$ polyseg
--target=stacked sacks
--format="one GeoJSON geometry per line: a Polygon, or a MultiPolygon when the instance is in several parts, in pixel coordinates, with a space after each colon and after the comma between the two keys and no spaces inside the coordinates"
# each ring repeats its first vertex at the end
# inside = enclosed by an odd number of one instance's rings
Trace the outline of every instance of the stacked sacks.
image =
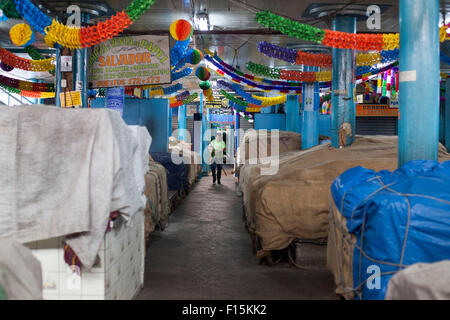
{"type": "Polygon", "coordinates": [[[201,171],[201,158],[198,153],[191,150],[191,144],[183,141],[178,140],[173,137],[169,137],[169,152],[175,154],[179,157],[180,161],[182,160],[187,166],[187,184],[189,189],[193,187],[197,179],[197,178],[201,171]]]}
{"type": "Polygon", "coordinates": [[[144,192],[148,200],[146,206],[144,213],[145,215],[145,238],[147,239],[150,233],[154,231],[155,228],[158,224],[161,229],[165,228],[168,222],[168,217],[170,213],[170,209],[168,197],[167,174],[166,170],[162,165],[154,161],[150,156],[149,166],[149,170],[145,177],[146,185],[145,192],[144,192]]]}
{"type": "Polygon", "coordinates": [[[353,168],[345,172],[334,181],[331,188],[332,204],[327,264],[334,274],[337,285],[337,293],[347,298],[370,299],[385,299],[389,281],[394,274],[415,263],[431,263],[450,258],[450,161],[442,162],[417,160],[408,163],[398,170],[391,172],[385,170],[378,172],[360,167],[353,168]],[[375,274],[378,275],[374,279],[370,278],[375,274]]]}
{"type": "MultiPolygon", "coordinates": [[[[249,130],[244,135],[241,146],[237,150],[237,157],[238,171],[245,164],[253,163],[259,158],[270,156],[273,148],[272,143],[271,131],[263,130],[249,130]],[[263,155],[264,150],[268,151],[263,155]]],[[[279,131],[278,148],[279,155],[291,151],[301,149],[301,134],[293,132],[283,131],[279,131]]]]}
{"type": "Polygon", "coordinates": [[[188,189],[187,172],[188,169],[186,164],[177,156],[172,157],[172,153],[168,152],[151,152],[151,156],[153,160],[163,165],[167,172],[167,178],[168,190],[181,191],[188,189]],[[175,163],[174,158],[178,160],[175,163]]]}
{"type": "MultiPolygon", "coordinates": [[[[239,178],[239,187],[243,194],[245,214],[249,231],[260,239],[260,247],[259,256],[268,256],[272,250],[281,250],[287,248],[294,239],[317,241],[328,237],[329,208],[329,192],[331,184],[335,178],[345,171],[356,166],[362,166],[375,170],[395,170],[397,166],[397,137],[389,137],[377,136],[365,137],[357,136],[355,142],[350,148],[338,149],[330,148],[329,143],[320,145],[306,150],[288,152],[280,155],[278,172],[274,175],[262,175],[262,169],[267,170],[267,165],[260,164],[256,165],[246,164],[240,169],[239,178]]],[[[450,156],[441,145],[440,154],[440,160],[450,160],[450,156]]]]}

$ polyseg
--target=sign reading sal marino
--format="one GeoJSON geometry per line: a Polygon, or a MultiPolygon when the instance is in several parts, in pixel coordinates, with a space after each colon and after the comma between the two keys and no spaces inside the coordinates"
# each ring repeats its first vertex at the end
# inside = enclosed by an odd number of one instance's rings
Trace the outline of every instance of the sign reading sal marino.
{"type": "Polygon", "coordinates": [[[136,86],[151,84],[165,84],[171,82],[171,67],[169,51],[169,36],[144,35],[143,36],[117,37],[106,41],[93,47],[89,59],[89,80],[92,84],[92,88],[109,87],[136,86]]]}
{"type": "Polygon", "coordinates": [[[392,108],[388,105],[374,104],[357,104],[356,107],[356,116],[359,117],[369,116],[376,117],[397,117],[398,115],[398,108],[392,108]]]}

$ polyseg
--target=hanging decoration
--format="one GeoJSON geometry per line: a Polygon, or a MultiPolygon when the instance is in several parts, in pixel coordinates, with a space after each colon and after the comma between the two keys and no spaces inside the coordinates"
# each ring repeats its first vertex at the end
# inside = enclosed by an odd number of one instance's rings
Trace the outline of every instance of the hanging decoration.
{"type": "Polygon", "coordinates": [[[170,25],[170,29],[169,30],[172,37],[177,41],[184,41],[188,39],[192,36],[193,32],[193,29],[191,24],[187,21],[183,19],[180,19],[175,21],[170,25]]]}
{"type": "Polygon", "coordinates": [[[330,101],[324,101],[322,104],[320,112],[322,114],[330,114],[330,108],[331,104],[330,101]]]}
{"type": "Polygon", "coordinates": [[[172,64],[175,66],[172,71],[175,71],[181,68],[187,63],[194,65],[197,65],[203,59],[203,55],[199,50],[195,48],[190,48],[182,57],[177,64],[172,64]]]}
{"type": "Polygon", "coordinates": [[[25,97],[36,98],[51,98],[55,97],[55,92],[46,92],[30,91],[11,87],[4,84],[0,82],[0,87],[4,88],[6,90],[11,93],[17,94],[25,97]]]}
{"type": "Polygon", "coordinates": [[[17,12],[16,8],[16,4],[15,6],[14,0],[2,0],[2,1],[0,4],[0,8],[2,11],[4,17],[12,19],[20,19],[23,17],[17,12]]]}
{"type": "MultiPolygon", "coordinates": [[[[27,46],[26,45],[25,50],[28,54],[33,60],[45,60],[45,58],[41,55],[37,49],[32,46],[27,46]]],[[[52,69],[48,71],[50,74],[55,75],[55,67],[52,63],[52,69]]]]}
{"type": "Polygon", "coordinates": [[[14,68],[29,71],[49,71],[55,69],[55,65],[54,64],[55,58],[46,59],[40,60],[32,60],[23,58],[16,55],[5,49],[0,47],[0,60],[4,63],[14,68]]]}
{"type": "Polygon", "coordinates": [[[188,49],[188,47],[191,41],[191,37],[193,30],[191,25],[188,21],[180,19],[172,23],[170,27],[170,33],[176,42],[170,52],[171,61],[172,67],[172,81],[175,81],[192,73],[192,68],[184,68],[183,70],[176,72],[180,69],[187,63],[194,65],[198,64],[203,59],[203,55],[198,49],[194,48],[188,49]]]}
{"type": "Polygon", "coordinates": [[[33,29],[44,35],[46,44],[52,47],[58,45],[74,49],[84,48],[92,46],[112,38],[127,28],[135,21],[140,18],[143,13],[148,10],[155,0],[135,0],[123,11],[117,13],[105,21],[100,22],[93,26],[83,27],[70,27],[53,20],[38,8],[29,0],[15,0],[17,12],[30,24],[33,29]]]}
{"type": "MultiPolygon", "coordinates": [[[[258,45],[258,50],[267,56],[281,60],[293,64],[328,68],[332,66],[332,56],[324,54],[314,54],[282,47],[262,41],[258,45]],[[297,56],[296,60],[293,58],[294,52],[297,56]]],[[[378,63],[386,63],[394,60],[398,60],[399,54],[399,49],[393,49],[395,50],[367,53],[361,53],[356,56],[356,66],[363,66],[368,65],[372,66],[378,63]]]]}
{"type": "Polygon", "coordinates": [[[33,32],[28,24],[22,23],[21,24],[17,24],[12,27],[9,32],[10,38],[13,44],[17,46],[22,46],[24,47],[30,45],[34,42],[35,38],[34,32],[33,32]]]}
{"type": "Polygon", "coordinates": [[[171,95],[175,93],[183,88],[182,84],[179,83],[165,88],[159,86],[157,87],[153,87],[148,85],[142,86],[140,87],[144,90],[149,89],[149,94],[150,98],[156,96],[166,96],[171,95]]]}
{"type": "Polygon", "coordinates": [[[169,98],[169,104],[174,104],[181,101],[181,102],[186,99],[190,96],[190,92],[186,90],[186,91],[183,92],[179,94],[174,97],[169,98]]]}
{"type": "Polygon", "coordinates": [[[249,71],[254,74],[271,78],[279,79],[280,77],[280,69],[276,68],[269,67],[249,61],[246,66],[249,71]]]}
{"type": "MultiPolygon", "coordinates": [[[[257,80],[256,78],[250,75],[246,75],[243,77],[235,73],[236,69],[228,65],[216,55],[212,58],[209,54],[205,55],[205,59],[208,63],[211,68],[218,74],[222,76],[227,76],[233,81],[237,83],[241,83],[246,86],[260,90],[271,91],[279,91],[282,93],[288,93],[297,94],[301,93],[301,86],[293,86],[282,82],[283,85],[265,85],[257,83],[251,80],[257,80]]],[[[271,84],[277,81],[268,80],[267,83],[271,84]]],[[[261,82],[264,80],[260,77],[259,81],[261,82]]]]}
{"type": "Polygon", "coordinates": [[[15,68],[8,65],[2,61],[1,63],[0,61],[0,67],[3,71],[8,72],[12,71],[15,68]]]}
{"type": "Polygon", "coordinates": [[[199,84],[200,89],[204,90],[203,91],[204,96],[207,98],[207,101],[213,101],[214,99],[212,89],[211,90],[211,85],[209,81],[201,81],[199,84]]]}
{"type": "MultiPolygon", "coordinates": [[[[288,19],[275,14],[269,11],[260,11],[255,16],[255,21],[269,28],[279,31],[283,34],[300,39],[313,42],[331,47],[345,49],[350,49],[364,51],[372,51],[393,50],[399,48],[399,34],[358,34],[341,32],[339,31],[325,30],[300,23],[294,20],[288,19]]],[[[440,27],[440,42],[445,41],[447,34],[446,30],[447,26],[440,27]]]]}
{"type": "Polygon", "coordinates": [[[17,79],[11,78],[1,75],[0,76],[0,84],[2,84],[9,87],[27,91],[46,92],[54,92],[54,84],[52,83],[42,83],[25,81],[17,79]]]}
{"type": "Polygon", "coordinates": [[[181,101],[177,101],[176,103],[168,105],[171,107],[171,108],[180,106],[186,104],[188,104],[192,102],[198,97],[198,93],[194,93],[185,99],[181,101]]]}
{"type": "MultiPolygon", "coordinates": [[[[237,70],[227,64],[216,55],[208,50],[204,50],[209,54],[205,55],[205,59],[210,67],[218,74],[221,76],[226,77],[236,83],[238,83],[254,89],[265,91],[276,91],[287,94],[301,94],[301,82],[274,81],[272,80],[260,78],[245,74],[243,78],[233,71],[237,70]]],[[[379,69],[373,69],[369,72],[362,73],[358,73],[356,77],[356,83],[367,81],[371,76],[376,75],[381,72],[384,72],[398,65],[398,61],[379,69]]],[[[324,80],[331,80],[331,71],[325,71],[316,73],[316,78],[320,83],[321,88],[327,88],[331,87],[331,81],[320,82],[324,80]]]]}
{"type": "Polygon", "coordinates": [[[197,77],[198,78],[202,81],[207,81],[209,80],[211,75],[209,71],[206,67],[205,67],[202,66],[197,68],[195,73],[197,77]]]}
{"type": "Polygon", "coordinates": [[[277,45],[272,44],[264,41],[258,43],[258,51],[269,57],[276,58],[288,62],[292,64],[313,66],[320,67],[331,67],[331,55],[328,55],[320,53],[310,53],[304,52],[300,50],[296,50],[288,48],[281,47],[277,45]]]}
{"type": "Polygon", "coordinates": [[[250,107],[268,107],[286,102],[286,95],[282,95],[277,97],[259,97],[255,95],[252,95],[244,91],[239,85],[222,80],[217,80],[217,84],[225,88],[233,90],[237,94],[244,98],[248,102],[250,107]]]}
{"type": "Polygon", "coordinates": [[[183,77],[187,76],[191,74],[193,70],[192,68],[187,67],[182,70],[177,72],[172,72],[171,77],[173,82],[183,77]]]}
{"type": "Polygon", "coordinates": [[[177,41],[170,51],[170,55],[171,61],[172,66],[176,67],[183,58],[190,42],[190,39],[189,39],[181,41],[177,41]]]}

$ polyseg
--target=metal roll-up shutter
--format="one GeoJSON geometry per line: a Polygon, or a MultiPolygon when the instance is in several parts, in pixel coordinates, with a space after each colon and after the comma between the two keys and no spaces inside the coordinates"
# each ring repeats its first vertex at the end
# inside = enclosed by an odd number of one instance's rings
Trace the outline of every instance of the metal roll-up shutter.
{"type": "MultiPolygon", "coordinates": [[[[254,122],[250,122],[242,117],[240,117],[239,120],[239,129],[240,129],[244,130],[244,134],[247,130],[251,129],[254,129],[254,122]]],[[[241,140],[244,137],[239,135],[238,144],[237,148],[238,147],[240,146],[241,140]]]]}
{"type": "Polygon", "coordinates": [[[193,118],[187,118],[186,121],[186,128],[189,133],[190,137],[190,141],[187,141],[193,145],[194,133],[194,122],[193,118]]]}
{"type": "Polygon", "coordinates": [[[178,115],[173,115],[172,118],[172,135],[174,131],[178,129],[178,115]]]}
{"type": "Polygon", "coordinates": [[[398,135],[398,117],[356,117],[356,134],[361,135],[398,135]]]}

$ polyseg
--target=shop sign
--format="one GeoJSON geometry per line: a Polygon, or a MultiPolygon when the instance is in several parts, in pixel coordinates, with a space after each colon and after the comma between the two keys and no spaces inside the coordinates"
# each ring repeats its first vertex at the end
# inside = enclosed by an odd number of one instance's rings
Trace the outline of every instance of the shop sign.
{"type": "Polygon", "coordinates": [[[139,36],[117,37],[106,41],[93,47],[89,59],[89,80],[92,84],[92,88],[111,87],[136,86],[158,84],[166,84],[171,83],[171,65],[170,60],[169,35],[143,35],[139,36]]]}
{"type": "Polygon", "coordinates": [[[359,117],[369,116],[376,117],[397,117],[398,115],[398,108],[392,108],[391,109],[389,105],[385,105],[375,104],[374,105],[368,104],[357,104],[356,107],[356,116],[359,117]]]}

